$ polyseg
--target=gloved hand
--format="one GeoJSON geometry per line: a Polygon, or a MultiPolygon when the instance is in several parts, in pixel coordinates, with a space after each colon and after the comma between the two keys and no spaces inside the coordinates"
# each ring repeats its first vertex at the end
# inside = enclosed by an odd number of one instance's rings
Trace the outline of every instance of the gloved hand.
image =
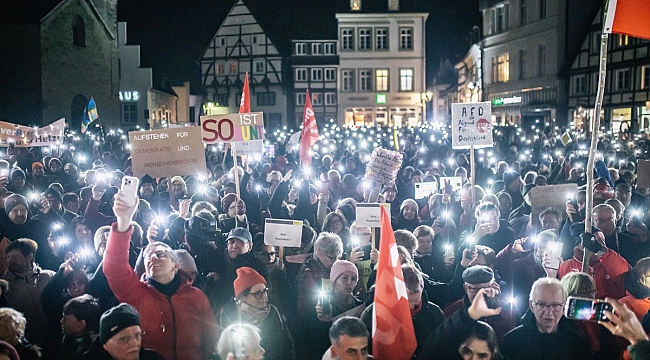
{"type": "Polygon", "coordinates": [[[583,247],[590,251],[594,253],[597,253],[602,250],[603,246],[599,243],[594,235],[590,233],[581,233],[580,237],[583,247]]]}
{"type": "Polygon", "coordinates": [[[240,199],[237,201],[236,207],[237,215],[244,215],[246,212],[246,205],[244,201],[240,199]]]}

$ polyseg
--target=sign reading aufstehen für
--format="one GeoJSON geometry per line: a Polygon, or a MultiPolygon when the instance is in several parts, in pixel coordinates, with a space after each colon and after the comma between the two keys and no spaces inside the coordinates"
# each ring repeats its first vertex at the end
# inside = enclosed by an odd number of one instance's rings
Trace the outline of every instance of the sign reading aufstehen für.
{"type": "Polygon", "coordinates": [[[493,147],[493,130],[491,118],[491,102],[480,102],[478,103],[458,103],[452,104],[452,149],[467,149],[473,146],[477,148],[493,147]]]}

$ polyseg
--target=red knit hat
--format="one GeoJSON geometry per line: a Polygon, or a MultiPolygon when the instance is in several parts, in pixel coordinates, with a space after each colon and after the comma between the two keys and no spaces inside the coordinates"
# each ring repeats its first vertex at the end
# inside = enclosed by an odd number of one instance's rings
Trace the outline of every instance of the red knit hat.
{"type": "Polygon", "coordinates": [[[233,283],[234,287],[235,295],[237,297],[243,293],[246,290],[258,284],[267,284],[266,280],[255,270],[249,267],[241,267],[236,270],[237,277],[233,283]]]}

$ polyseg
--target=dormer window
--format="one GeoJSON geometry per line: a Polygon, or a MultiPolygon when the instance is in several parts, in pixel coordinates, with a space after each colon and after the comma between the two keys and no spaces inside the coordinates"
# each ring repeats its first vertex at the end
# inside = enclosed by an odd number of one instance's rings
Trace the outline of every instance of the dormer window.
{"type": "Polygon", "coordinates": [[[351,10],[354,11],[361,11],[361,0],[351,0],[350,5],[351,10]]]}

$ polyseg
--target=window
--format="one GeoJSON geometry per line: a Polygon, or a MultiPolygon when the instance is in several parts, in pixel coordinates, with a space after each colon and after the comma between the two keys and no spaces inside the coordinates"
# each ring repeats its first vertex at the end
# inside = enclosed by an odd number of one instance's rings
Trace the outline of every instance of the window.
{"type": "Polygon", "coordinates": [[[518,78],[520,80],[525,78],[526,76],[526,50],[524,49],[520,49],[519,51],[518,78]]]}
{"type": "Polygon", "coordinates": [[[495,17],[496,27],[497,33],[501,33],[507,31],[508,29],[508,16],[509,4],[505,4],[501,6],[497,6],[495,14],[496,18],[495,17]]]}
{"type": "Polygon", "coordinates": [[[583,75],[577,75],[573,77],[573,93],[574,95],[578,95],[585,94],[586,92],[586,75],[582,74],[583,75]]]}
{"type": "Polygon", "coordinates": [[[307,69],[303,68],[297,68],[296,71],[296,81],[307,81],[307,69]]]}
{"type": "Polygon", "coordinates": [[[350,69],[345,69],[347,70],[342,70],[342,91],[352,92],[355,91],[355,74],[354,70],[350,69]]]}
{"type": "Polygon", "coordinates": [[[259,61],[255,63],[255,73],[264,73],[265,71],[265,64],[263,61],[259,61]]]}
{"type": "Polygon", "coordinates": [[[122,123],[125,124],[133,124],[137,123],[137,103],[123,103],[122,106],[122,123]]]}
{"type": "Polygon", "coordinates": [[[311,80],[314,81],[322,81],[323,79],[323,70],[320,68],[312,68],[311,71],[311,80]]]}
{"type": "Polygon", "coordinates": [[[296,105],[305,105],[306,97],[306,93],[297,93],[296,96],[296,105]]]}
{"type": "Polygon", "coordinates": [[[361,0],[351,0],[350,3],[350,7],[352,11],[360,11],[361,9],[361,0]]]}
{"type": "Polygon", "coordinates": [[[371,29],[359,29],[359,50],[370,50],[372,49],[371,36],[371,29]]]}
{"type": "Polygon", "coordinates": [[[542,45],[544,44],[538,46],[537,72],[537,76],[542,76],[546,75],[546,45],[542,45]]]}
{"type": "Polygon", "coordinates": [[[497,83],[498,82],[505,82],[509,81],[509,53],[504,53],[492,59],[492,70],[493,82],[497,83]]]}
{"type": "Polygon", "coordinates": [[[539,2],[539,19],[541,20],[546,18],[547,16],[547,0],[538,0],[539,2]]]}
{"type": "Polygon", "coordinates": [[[342,29],[342,50],[354,50],[354,29],[342,29]]]}
{"type": "Polygon", "coordinates": [[[324,98],[323,93],[312,93],[312,105],[323,105],[324,101],[323,100],[324,98]]]}
{"type": "Polygon", "coordinates": [[[372,90],[371,81],[372,75],[372,70],[366,69],[361,69],[363,70],[359,70],[359,82],[360,80],[359,89],[361,91],[370,91],[372,90]]]}
{"type": "Polygon", "coordinates": [[[642,67],[641,78],[641,88],[644,89],[650,88],[650,65],[646,65],[642,67]]]}
{"type": "Polygon", "coordinates": [[[253,36],[252,39],[252,43],[255,44],[257,43],[257,36],[253,36]]]}
{"type": "Polygon", "coordinates": [[[618,47],[622,47],[630,45],[630,39],[628,35],[623,35],[619,34],[618,36],[617,34],[618,40],[618,47]]]}
{"type": "Polygon", "coordinates": [[[389,77],[389,70],[387,69],[380,69],[375,71],[375,75],[376,91],[388,91],[389,77]]]}
{"type": "Polygon", "coordinates": [[[217,74],[224,74],[225,69],[225,65],[222,63],[218,64],[217,65],[217,74]]]}
{"type": "Polygon", "coordinates": [[[72,28],[73,41],[73,45],[80,47],[85,47],[85,24],[83,20],[80,16],[75,16],[72,28]]]}
{"type": "Polygon", "coordinates": [[[520,15],[520,26],[524,26],[526,23],[526,0],[521,0],[520,3],[520,7],[519,11],[520,15]]]}
{"type": "Polygon", "coordinates": [[[276,103],[276,96],[275,92],[258,92],[256,95],[257,101],[257,105],[260,106],[274,106],[276,103]]]}
{"type": "Polygon", "coordinates": [[[325,55],[335,55],[335,43],[327,43],[324,45],[324,49],[325,55]]]}
{"type": "Polygon", "coordinates": [[[376,50],[388,50],[388,29],[386,28],[380,28],[375,30],[376,38],[376,47],[375,45],[376,50]]]}
{"type": "Polygon", "coordinates": [[[225,38],[220,38],[220,46],[225,46],[225,38]]]}
{"type": "Polygon", "coordinates": [[[409,50],[413,49],[413,28],[401,28],[400,31],[400,50],[409,50]]]}
{"type": "Polygon", "coordinates": [[[630,88],[630,71],[629,67],[624,69],[617,69],[615,73],[616,85],[616,90],[629,90],[630,88]]]}
{"type": "Polygon", "coordinates": [[[234,74],[237,73],[237,63],[230,63],[229,66],[229,72],[230,74],[234,74]]]}
{"type": "Polygon", "coordinates": [[[304,43],[296,43],[296,54],[299,55],[306,55],[306,44],[304,43]]]}
{"type": "Polygon", "coordinates": [[[325,105],[336,105],[337,101],[337,98],[336,93],[325,93],[325,105]]]}
{"type": "Polygon", "coordinates": [[[413,69],[400,69],[400,91],[413,91],[413,69]]]}
{"type": "Polygon", "coordinates": [[[323,44],[321,43],[313,43],[312,46],[312,55],[322,55],[323,53],[323,44]]]}
{"type": "Polygon", "coordinates": [[[328,81],[336,81],[336,69],[334,68],[326,68],[324,69],[325,75],[325,80],[328,81]]]}

